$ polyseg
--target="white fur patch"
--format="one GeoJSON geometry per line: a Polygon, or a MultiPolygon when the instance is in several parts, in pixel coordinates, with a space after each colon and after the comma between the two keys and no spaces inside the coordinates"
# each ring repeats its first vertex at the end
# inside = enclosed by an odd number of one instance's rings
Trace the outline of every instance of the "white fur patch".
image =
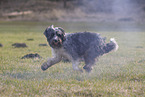
{"type": "Polygon", "coordinates": [[[119,47],[115,39],[116,38],[111,38],[110,41],[111,42],[115,44],[114,52],[115,51],[117,51],[119,47]]]}

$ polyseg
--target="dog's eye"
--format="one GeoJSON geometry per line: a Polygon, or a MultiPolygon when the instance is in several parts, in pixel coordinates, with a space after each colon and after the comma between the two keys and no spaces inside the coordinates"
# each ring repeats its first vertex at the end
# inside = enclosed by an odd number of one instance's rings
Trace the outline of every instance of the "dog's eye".
{"type": "Polygon", "coordinates": [[[61,34],[56,34],[61,37],[63,35],[61,34]]]}
{"type": "Polygon", "coordinates": [[[59,35],[61,38],[62,34],[58,31],[56,32],[58,37],[59,35]]]}

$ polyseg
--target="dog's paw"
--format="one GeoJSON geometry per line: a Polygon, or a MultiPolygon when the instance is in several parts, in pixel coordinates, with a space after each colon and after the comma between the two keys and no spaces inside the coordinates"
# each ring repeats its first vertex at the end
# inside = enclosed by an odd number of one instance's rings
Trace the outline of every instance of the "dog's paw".
{"type": "Polygon", "coordinates": [[[48,69],[49,66],[48,66],[46,62],[45,61],[41,67],[41,68],[44,72],[47,68],[48,69]]]}
{"type": "Polygon", "coordinates": [[[88,66],[84,66],[83,68],[84,68],[86,72],[90,73],[92,69],[92,68],[88,66]]]}

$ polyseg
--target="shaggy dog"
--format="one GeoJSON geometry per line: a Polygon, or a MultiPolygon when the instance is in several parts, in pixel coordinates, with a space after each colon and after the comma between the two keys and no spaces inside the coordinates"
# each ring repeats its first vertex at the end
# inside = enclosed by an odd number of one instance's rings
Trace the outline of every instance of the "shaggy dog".
{"type": "Polygon", "coordinates": [[[92,70],[92,66],[95,64],[95,60],[100,56],[114,50],[115,52],[118,48],[118,45],[114,38],[112,38],[110,39],[110,43],[106,43],[104,38],[101,37],[100,34],[88,32],[82,32],[67,34],[65,34],[65,31],[60,27],[55,27],[54,29],[53,25],[46,28],[44,34],[46,37],[49,44],[52,49],[53,56],[52,58],[48,58],[48,60],[42,64],[41,68],[43,71],[47,69],[53,65],[61,61],[62,59],[62,58],[70,60],[72,63],[73,70],[77,70],[83,72],[81,71],[83,70],[78,67],[80,60],[84,59],[85,65],[83,68],[85,69],[85,71],[89,72],[92,70]]]}

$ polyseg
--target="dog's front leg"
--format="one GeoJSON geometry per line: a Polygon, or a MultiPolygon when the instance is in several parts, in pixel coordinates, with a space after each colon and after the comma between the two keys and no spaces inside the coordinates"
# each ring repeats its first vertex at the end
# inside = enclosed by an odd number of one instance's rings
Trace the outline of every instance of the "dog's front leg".
{"type": "Polygon", "coordinates": [[[60,57],[56,56],[58,57],[48,58],[48,60],[42,64],[41,69],[44,71],[53,65],[61,61],[62,57],[58,56],[60,57]]]}

